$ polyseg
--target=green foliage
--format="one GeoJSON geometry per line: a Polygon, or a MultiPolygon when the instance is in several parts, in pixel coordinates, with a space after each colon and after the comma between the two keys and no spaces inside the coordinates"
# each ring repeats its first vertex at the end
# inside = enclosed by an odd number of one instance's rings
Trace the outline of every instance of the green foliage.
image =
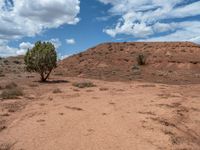
{"type": "Polygon", "coordinates": [[[139,54],[137,57],[137,61],[138,65],[146,65],[146,56],[145,58],[144,54],[139,54]]]}
{"type": "Polygon", "coordinates": [[[41,77],[41,81],[46,81],[48,78],[53,69],[56,67],[57,57],[56,51],[54,46],[52,43],[48,42],[42,42],[38,41],[40,42],[36,42],[34,47],[30,50],[28,50],[26,54],[24,59],[25,61],[27,71],[31,72],[35,72],[39,73],[41,77]]]}

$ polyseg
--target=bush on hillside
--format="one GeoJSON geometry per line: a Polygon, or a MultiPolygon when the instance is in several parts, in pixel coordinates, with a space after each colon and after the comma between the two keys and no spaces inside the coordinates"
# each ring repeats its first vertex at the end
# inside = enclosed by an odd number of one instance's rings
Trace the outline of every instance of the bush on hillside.
{"type": "Polygon", "coordinates": [[[138,65],[146,65],[146,56],[143,54],[139,54],[137,57],[137,61],[138,65]]]}

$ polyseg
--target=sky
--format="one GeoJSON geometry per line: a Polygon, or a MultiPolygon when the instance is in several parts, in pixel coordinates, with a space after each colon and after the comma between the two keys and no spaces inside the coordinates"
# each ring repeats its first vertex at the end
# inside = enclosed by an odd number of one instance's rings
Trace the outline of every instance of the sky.
{"type": "Polygon", "coordinates": [[[108,42],[118,42],[141,41],[145,41],[149,42],[154,41],[188,41],[198,43],[200,44],[200,0],[0,0],[0,56],[3,57],[21,55],[25,54],[27,50],[32,48],[37,41],[47,41],[51,42],[55,45],[59,58],[64,58],[68,56],[85,50],[98,44],[108,42]]]}

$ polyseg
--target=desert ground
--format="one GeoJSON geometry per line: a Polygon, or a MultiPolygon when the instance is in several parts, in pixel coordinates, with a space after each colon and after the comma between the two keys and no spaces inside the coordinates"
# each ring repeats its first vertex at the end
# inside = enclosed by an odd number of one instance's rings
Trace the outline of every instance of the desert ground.
{"type": "MultiPolygon", "coordinates": [[[[158,56],[169,55],[171,60],[161,59],[157,61],[150,59],[151,64],[141,68],[141,72],[134,74],[127,72],[129,66],[122,64],[125,63],[131,64],[135,62],[123,61],[121,66],[126,66],[122,70],[114,68],[115,73],[111,74],[106,70],[111,69],[112,63],[120,63],[116,61],[119,56],[113,57],[113,62],[104,61],[100,63],[87,63],[90,60],[86,58],[80,62],[79,57],[83,58],[85,55],[89,57],[87,51],[83,56],[79,54],[71,57],[61,62],[47,83],[40,83],[38,74],[32,74],[23,71],[23,64],[22,57],[6,60],[2,59],[2,66],[3,70],[0,77],[0,93],[11,85],[15,85],[23,91],[23,95],[10,99],[0,99],[0,150],[105,150],[200,150],[200,70],[199,57],[200,47],[188,45],[191,48],[180,48],[184,54],[182,58],[173,57],[173,51],[177,49],[167,50],[162,54],[157,50],[158,56]],[[88,64],[96,64],[96,71],[88,71],[92,66],[87,67],[88,64]],[[91,85],[83,87],[77,86],[82,83],[91,83],[91,85]],[[99,73],[100,67],[103,71],[99,73]],[[73,63],[77,63],[74,68],[73,63]],[[135,77],[130,79],[131,75],[135,77]],[[69,68],[72,70],[70,73],[69,68]]],[[[91,56],[95,59],[95,55],[91,56]]]]}

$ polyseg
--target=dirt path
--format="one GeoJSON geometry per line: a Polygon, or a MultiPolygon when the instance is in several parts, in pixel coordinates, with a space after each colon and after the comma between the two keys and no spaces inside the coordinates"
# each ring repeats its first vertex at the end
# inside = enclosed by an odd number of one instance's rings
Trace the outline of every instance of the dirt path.
{"type": "MultiPolygon", "coordinates": [[[[98,87],[82,89],[78,89],[72,86],[71,83],[58,83],[39,86],[35,88],[36,93],[23,110],[8,114],[10,116],[6,116],[6,109],[1,112],[3,118],[9,120],[5,130],[0,131],[0,145],[6,147],[10,147],[15,150],[106,150],[142,150],[146,149],[151,150],[161,149],[166,150],[178,150],[182,149],[189,150],[200,150],[200,85],[191,85],[179,86],[144,83],[125,83],[115,82],[93,81],[98,87]],[[52,92],[54,88],[59,88],[62,92],[56,94],[52,92]]],[[[6,102],[0,102],[5,104],[6,102]]]]}

